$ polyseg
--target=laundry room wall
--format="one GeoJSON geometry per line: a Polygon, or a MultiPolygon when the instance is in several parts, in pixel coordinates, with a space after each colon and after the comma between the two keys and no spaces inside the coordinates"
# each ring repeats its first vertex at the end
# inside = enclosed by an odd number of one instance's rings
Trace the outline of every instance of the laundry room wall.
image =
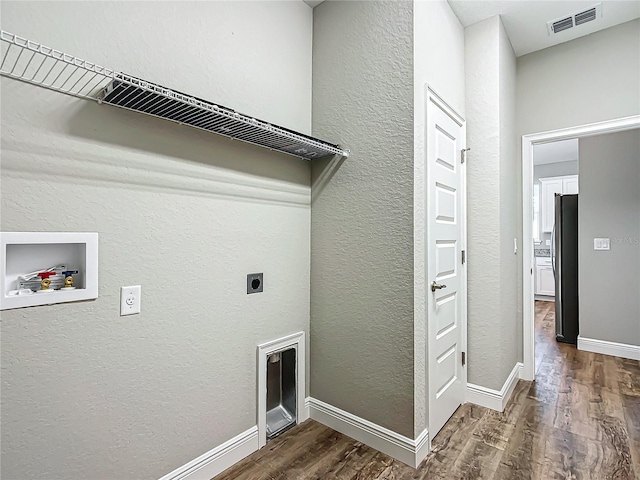
{"type": "MultiPolygon", "coordinates": [[[[2,479],[159,478],[256,424],[256,344],[309,328],[310,164],[306,161],[161,120],[53,92],[3,77],[1,82],[1,231],[75,231],[99,233],[99,297],[94,301],[3,311],[1,328],[2,372],[2,479]],[[142,314],[119,317],[119,288],[138,284],[142,286],[142,314]],[[246,295],[246,274],[264,272],[264,294],[246,295]]],[[[302,2],[1,2],[2,29],[85,59],[307,134],[311,132],[311,81],[312,9],[302,2]]]]}

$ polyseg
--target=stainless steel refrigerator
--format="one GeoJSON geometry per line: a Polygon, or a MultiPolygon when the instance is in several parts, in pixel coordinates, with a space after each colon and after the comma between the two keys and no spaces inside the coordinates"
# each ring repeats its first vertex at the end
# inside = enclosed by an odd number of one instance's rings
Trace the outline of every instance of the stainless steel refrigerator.
{"type": "Polygon", "coordinates": [[[556,339],[560,342],[576,344],[579,331],[578,278],[578,195],[565,195],[555,194],[555,221],[552,236],[551,258],[555,280],[555,297],[556,339]]]}

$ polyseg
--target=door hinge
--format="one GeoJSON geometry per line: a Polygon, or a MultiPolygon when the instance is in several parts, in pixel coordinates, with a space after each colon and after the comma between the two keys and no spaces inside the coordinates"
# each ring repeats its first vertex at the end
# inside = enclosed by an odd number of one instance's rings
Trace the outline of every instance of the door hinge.
{"type": "Polygon", "coordinates": [[[466,260],[466,254],[465,250],[462,250],[461,255],[462,264],[464,264],[466,260]]]}
{"type": "Polygon", "coordinates": [[[464,164],[466,159],[466,152],[470,150],[470,148],[465,148],[461,150],[461,163],[464,164]]]}
{"type": "Polygon", "coordinates": [[[466,353],[464,352],[462,352],[462,366],[465,366],[466,362],[466,353]]]}

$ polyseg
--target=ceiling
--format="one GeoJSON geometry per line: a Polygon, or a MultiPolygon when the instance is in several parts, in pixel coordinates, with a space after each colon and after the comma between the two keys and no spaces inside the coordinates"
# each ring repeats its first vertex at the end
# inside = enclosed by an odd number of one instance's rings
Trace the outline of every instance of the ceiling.
{"type": "Polygon", "coordinates": [[[547,26],[547,22],[557,20],[593,7],[597,4],[597,0],[586,1],[576,0],[551,1],[533,0],[484,1],[462,0],[448,0],[449,4],[464,27],[465,27],[499,14],[517,57],[602,30],[640,17],[640,1],[612,0],[602,1],[602,16],[593,21],[550,35],[547,26]]]}
{"type": "MultiPolygon", "coordinates": [[[[520,56],[581,37],[640,17],[640,1],[630,0],[606,0],[599,2],[595,0],[511,0],[488,1],[468,0],[447,0],[449,4],[463,26],[466,27],[496,15],[500,15],[516,56],[520,56]],[[591,8],[601,3],[600,14],[596,20],[551,35],[546,24],[551,21],[555,21],[591,8]]],[[[313,8],[325,0],[302,0],[308,5],[313,8]]]]}
{"type": "Polygon", "coordinates": [[[571,139],[548,143],[534,145],[533,154],[533,161],[534,165],[573,161],[577,161],[579,157],[578,144],[578,140],[577,138],[571,139]]]}

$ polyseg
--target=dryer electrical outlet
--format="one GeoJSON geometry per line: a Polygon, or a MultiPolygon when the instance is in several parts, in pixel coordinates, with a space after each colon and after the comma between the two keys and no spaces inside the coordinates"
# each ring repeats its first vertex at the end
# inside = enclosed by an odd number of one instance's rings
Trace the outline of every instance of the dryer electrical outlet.
{"type": "Polygon", "coordinates": [[[263,292],[263,273],[256,273],[252,274],[247,274],[247,294],[250,294],[263,292]]]}

